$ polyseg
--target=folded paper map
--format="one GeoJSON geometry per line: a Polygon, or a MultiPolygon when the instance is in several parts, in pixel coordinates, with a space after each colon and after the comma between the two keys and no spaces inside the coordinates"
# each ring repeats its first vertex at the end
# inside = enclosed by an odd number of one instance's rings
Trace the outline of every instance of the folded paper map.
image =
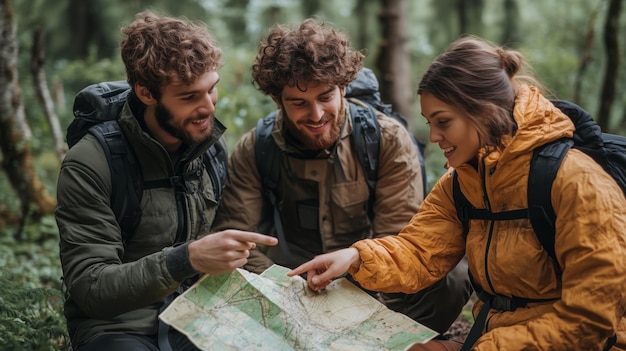
{"type": "Polygon", "coordinates": [[[240,269],[220,275],[206,275],[171,304],[160,316],[161,320],[185,334],[201,350],[266,350],[270,351],[339,350],[361,351],[372,350],[408,350],[413,344],[425,342],[435,337],[437,333],[401,314],[391,310],[344,278],[335,280],[322,292],[314,292],[308,288],[305,280],[300,277],[287,277],[288,268],[274,265],[259,275],[240,269]]]}

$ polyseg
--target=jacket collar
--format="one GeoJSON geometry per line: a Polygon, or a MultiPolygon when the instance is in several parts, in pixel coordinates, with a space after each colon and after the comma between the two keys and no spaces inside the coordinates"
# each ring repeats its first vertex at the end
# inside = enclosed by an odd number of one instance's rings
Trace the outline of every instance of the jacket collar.
{"type": "MultiPolygon", "coordinates": [[[[131,138],[142,144],[149,146],[150,148],[157,147],[165,153],[167,153],[161,144],[157,140],[153,138],[149,132],[144,119],[145,106],[131,92],[127,101],[124,106],[119,118],[120,124],[126,131],[131,138]]],[[[199,157],[222,137],[226,129],[225,125],[215,117],[213,119],[213,130],[211,136],[202,143],[198,144],[181,146],[185,148],[181,155],[180,159],[182,163],[186,163],[199,157]]],[[[135,141],[131,140],[131,143],[135,141]]]]}

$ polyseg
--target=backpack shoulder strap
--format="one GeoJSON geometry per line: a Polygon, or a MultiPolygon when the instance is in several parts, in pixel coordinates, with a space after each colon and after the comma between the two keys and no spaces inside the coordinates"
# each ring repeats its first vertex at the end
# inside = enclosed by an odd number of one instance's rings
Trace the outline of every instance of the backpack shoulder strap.
{"type": "Polygon", "coordinates": [[[224,138],[222,137],[208,149],[203,155],[203,163],[211,180],[216,201],[219,204],[221,197],[227,174],[227,161],[228,157],[224,138]]]}
{"type": "Polygon", "coordinates": [[[279,240],[279,245],[286,259],[295,263],[296,262],[288,247],[280,215],[276,192],[278,181],[280,174],[280,164],[281,151],[272,136],[272,131],[275,124],[278,112],[274,111],[257,122],[256,130],[255,153],[255,162],[262,182],[263,196],[270,203],[273,221],[273,225],[279,240]]]}
{"type": "Polygon", "coordinates": [[[349,102],[350,114],[352,121],[353,128],[352,135],[352,140],[354,144],[355,151],[365,173],[370,193],[370,199],[375,194],[378,166],[380,131],[380,127],[377,118],[376,112],[372,106],[365,104],[365,106],[353,102],[349,102]]]}
{"type": "MultiPolygon", "coordinates": [[[[540,243],[554,261],[557,263],[554,246],[555,244],[555,225],[556,215],[551,202],[551,193],[552,185],[562,161],[570,148],[575,144],[572,139],[561,139],[542,146],[534,150],[530,166],[527,192],[529,217],[534,231],[540,243]]],[[[558,264],[554,266],[558,268],[558,264]]]]}
{"type": "Polygon", "coordinates": [[[470,227],[469,222],[470,219],[475,219],[493,221],[503,221],[529,218],[527,209],[519,209],[500,212],[491,212],[491,210],[487,208],[475,208],[469,201],[461,191],[457,172],[453,171],[453,182],[452,186],[453,196],[458,217],[463,225],[464,231],[464,235],[467,235],[470,227]]]}
{"type": "MultiPolygon", "coordinates": [[[[375,138],[376,143],[367,147],[365,155],[362,151],[358,156],[364,165],[364,169],[369,171],[368,178],[370,189],[375,189],[378,162],[380,133],[380,128],[377,117],[377,110],[389,117],[397,121],[406,129],[415,148],[420,166],[422,178],[423,193],[425,197],[429,191],[425,162],[425,152],[426,144],[415,136],[408,128],[407,120],[396,112],[392,110],[391,105],[381,103],[378,94],[374,97],[366,95],[348,97],[351,109],[351,115],[353,118],[353,129],[361,135],[364,135],[355,128],[360,128],[363,124],[357,125],[354,121],[355,111],[366,114],[365,128],[369,128],[369,124],[376,128],[375,132],[370,132],[371,136],[375,138]],[[365,107],[355,101],[359,101],[367,106],[369,111],[366,112],[365,107]],[[370,161],[375,155],[373,166],[370,161]]],[[[365,144],[354,144],[360,146],[365,144]]]]}
{"type": "Polygon", "coordinates": [[[379,125],[376,112],[372,106],[366,103],[365,106],[350,101],[349,105],[353,128],[352,135],[352,142],[358,159],[365,173],[369,191],[368,208],[368,217],[374,219],[374,206],[376,198],[376,186],[378,174],[378,161],[380,149],[380,125],[379,125]]]}
{"type": "Polygon", "coordinates": [[[470,217],[469,215],[470,209],[474,208],[461,191],[456,170],[452,172],[453,181],[452,186],[453,197],[458,217],[462,223],[463,227],[463,235],[467,236],[469,229],[469,221],[470,217]]]}
{"type": "Polygon", "coordinates": [[[112,188],[111,199],[111,206],[122,232],[123,244],[127,243],[137,226],[141,216],[141,209],[140,204],[143,192],[143,178],[140,167],[134,154],[117,120],[111,120],[92,126],[88,132],[95,136],[101,145],[103,149],[108,162],[111,175],[112,188]]]}
{"type": "Polygon", "coordinates": [[[274,192],[277,186],[279,171],[279,164],[280,150],[272,137],[272,131],[276,121],[277,115],[277,111],[273,111],[272,113],[257,122],[256,130],[255,153],[255,160],[260,177],[263,184],[264,191],[269,191],[274,192]]]}

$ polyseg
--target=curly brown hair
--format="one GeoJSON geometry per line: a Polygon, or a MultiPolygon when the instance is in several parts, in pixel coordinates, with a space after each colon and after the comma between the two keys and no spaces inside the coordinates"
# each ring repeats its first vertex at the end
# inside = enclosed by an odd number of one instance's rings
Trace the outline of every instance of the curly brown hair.
{"type": "Polygon", "coordinates": [[[272,97],[279,97],[286,85],[301,87],[310,82],[320,82],[333,86],[344,87],[350,84],[356,77],[363,64],[363,54],[350,48],[348,36],[329,24],[310,18],[295,27],[278,24],[271,29],[266,39],[261,42],[257,55],[251,69],[253,83],[259,90],[272,97]]]}
{"type": "Polygon", "coordinates": [[[129,25],[121,29],[122,36],[121,47],[121,56],[126,68],[128,83],[133,87],[137,83],[147,87],[156,98],[160,97],[160,87],[173,83],[191,84],[200,76],[208,72],[217,70],[221,65],[222,51],[217,45],[213,37],[202,22],[194,22],[181,17],[181,19],[158,15],[150,11],[145,11],[137,14],[135,20],[129,25]]]}

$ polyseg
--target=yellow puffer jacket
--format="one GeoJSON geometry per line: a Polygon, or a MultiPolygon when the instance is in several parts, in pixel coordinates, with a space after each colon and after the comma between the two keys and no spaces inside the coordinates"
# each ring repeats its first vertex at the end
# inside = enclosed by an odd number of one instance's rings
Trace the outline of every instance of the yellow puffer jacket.
{"type": "MultiPolygon", "coordinates": [[[[626,298],[626,200],[616,182],[596,163],[580,151],[572,149],[565,157],[552,187],[551,198],[557,216],[556,225],[555,249],[562,276],[557,275],[552,260],[541,247],[528,219],[493,222],[477,220],[471,222],[467,238],[463,236],[462,224],[457,216],[452,193],[452,178],[449,173],[441,178],[425,200],[418,213],[398,236],[360,241],[353,246],[359,250],[362,262],[360,267],[349,272],[366,288],[381,291],[415,292],[442,278],[467,254],[471,275],[479,285],[489,293],[533,299],[556,299],[550,302],[534,303],[511,312],[490,310],[482,336],[474,346],[474,350],[602,350],[608,338],[618,331],[618,344],[623,343],[619,329],[623,329],[626,298]]],[[[504,149],[488,153],[481,149],[478,170],[467,164],[457,168],[461,191],[476,208],[490,208],[495,212],[527,208],[527,187],[530,159],[534,148],[562,137],[571,137],[574,129],[570,120],[532,87],[523,87],[519,92],[513,115],[519,128],[514,137],[507,138],[504,149]]],[[[474,307],[475,317],[483,302],[479,301],[474,307]]]]}

